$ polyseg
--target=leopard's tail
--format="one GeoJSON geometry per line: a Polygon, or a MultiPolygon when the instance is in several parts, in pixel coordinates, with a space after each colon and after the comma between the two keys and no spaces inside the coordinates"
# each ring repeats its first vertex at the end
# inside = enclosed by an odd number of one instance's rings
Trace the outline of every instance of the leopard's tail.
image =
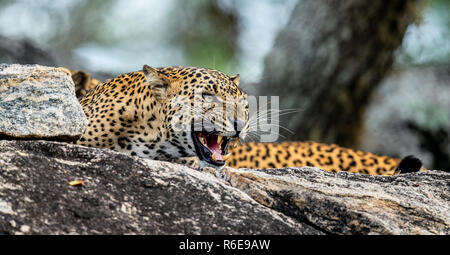
{"type": "Polygon", "coordinates": [[[412,155],[411,155],[404,157],[400,162],[397,168],[396,173],[401,173],[399,174],[408,173],[417,172],[421,170],[423,165],[421,160],[418,158],[412,155]]]}

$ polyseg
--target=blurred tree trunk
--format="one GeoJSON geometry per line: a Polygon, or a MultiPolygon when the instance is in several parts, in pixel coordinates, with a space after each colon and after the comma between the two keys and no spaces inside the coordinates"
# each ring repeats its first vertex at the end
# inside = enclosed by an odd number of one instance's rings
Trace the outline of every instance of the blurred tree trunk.
{"type": "Polygon", "coordinates": [[[290,21],[277,37],[273,48],[265,60],[265,67],[259,95],[280,95],[280,109],[297,109],[296,113],[280,117],[280,123],[295,133],[287,134],[287,138],[293,140],[311,140],[336,143],[346,146],[354,146],[357,142],[363,115],[372,93],[393,63],[394,51],[401,43],[407,27],[417,17],[420,1],[407,0],[374,1],[360,0],[332,1],[300,0],[293,11],[290,21]]]}

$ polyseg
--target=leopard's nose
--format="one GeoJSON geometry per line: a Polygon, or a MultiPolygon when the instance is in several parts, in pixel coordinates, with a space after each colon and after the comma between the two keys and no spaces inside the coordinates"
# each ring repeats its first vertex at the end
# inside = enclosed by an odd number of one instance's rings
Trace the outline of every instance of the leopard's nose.
{"type": "Polygon", "coordinates": [[[239,136],[241,132],[245,126],[245,121],[239,120],[234,120],[234,127],[235,133],[236,133],[234,137],[239,137],[239,136]]]}

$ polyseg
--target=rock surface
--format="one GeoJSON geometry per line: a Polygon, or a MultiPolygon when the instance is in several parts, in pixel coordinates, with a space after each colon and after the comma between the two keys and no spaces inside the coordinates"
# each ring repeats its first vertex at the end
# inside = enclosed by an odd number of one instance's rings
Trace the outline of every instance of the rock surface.
{"type": "Polygon", "coordinates": [[[299,168],[273,169],[269,170],[231,169],[224,170],[221,174],[232,186],[244,191],[261,204],[290,216],[298,221],[307,223],[326,233],[339,234],[450,234],[450,174],[440,171],[433,171],[393,176],[381,176],[361,175],[345,172],[331,173],[312,168],[299,168]]]}
{"type": "Polygon", "coordinates": [[[0,141],[0,233],[9,234],[68,234],[72,233],[85,234],[321,234],[319,230],[257,203],[244,193],[226,184],[212,175],[194,170],[180,165],[142,159],[107,150],[96,149],[61,143],[42,141],[0,141]],[[83,186],[70,186],[68,182],[79,178],[84,181],[83,186]]]}
{"type": "Polygon", "coordinates": [[[0,140],[0,233],[13,234],[67,234],[71,233],[86,234],[328,234],[450,234],[450,174],[438,171],[434,171],[390,177],[359,175],[347,173],[330,174],[315,168],[296,168],[265,170],[227,169],[220,171],[199,172],[181,165],[138,158],[111,151],[56,142],[0,140]],[[72,186],[67,183],[78,178],[84,181],[83,186],[72,186]]]}
{"type": "Polygon", "coordinates": [[[61,68],[47,67],[35,65],[0,64],[0,136],[6,137],[54,140],[74,140],[82,135],[88,123],[87,119],[75,96],[74,85],[70,75],[61,68]]]}

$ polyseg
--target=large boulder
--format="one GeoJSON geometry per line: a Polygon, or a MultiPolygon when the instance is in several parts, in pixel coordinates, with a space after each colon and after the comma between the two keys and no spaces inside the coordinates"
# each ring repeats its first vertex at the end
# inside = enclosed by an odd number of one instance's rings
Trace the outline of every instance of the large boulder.
{"type": "Polygon", "coordinates": [[[0,64],[0,137],[57,140],[74,140],[80,137],[83,133],[88,123],[88,121],[82,109],[75,96],[75,88],[70,74],[62,68],[47,67],[36,65],[0,64]]]}
{"type": "Polygon", "coordinates": [[[346,173],[330,174],[316,168],[295,168],[264,170],[236,169],[212,170],[200,172],[181,165],[144,159],[104,149],[91,148],[56,142],[40,141],[0,140],[0,233],[21,234],[67,234],[71,233],[88,234],[324,234],[450,234],[450,228],[450,174],[438,171],[433,171],[389,177],[361,175],[346,173]],[[82,186],[73,186],[68,183],[76,179],[84,181],[82,186]]]}
{"type": "Polygon", "coordinates": [[[210,174],[202,173],[181,165],[143,159],[108,150],[97,149],[62,143],[41,141],[0,141],[0,233],[15,234],[145,234],[318,234],[322,232],[272,209],[259,204],[243,192],[228,185],[210,174]],[[83,186],[72,186],[67,183],[77,179],[84,180],[83,186]]]}
{"type": "Polygon", "coordinates": [[[220,174],[233,186],[245,192],[261,204],[290,216],[298,221],[307,223],[326,233],[337,234],[450,234],[450,174],[442,171],[431,171],[393,176],[376,176],[355,174],[346,172],[331,173],[309,167],[299,168],[271,169],[267,170],[236,169],[227,169],[220,174]]]}

